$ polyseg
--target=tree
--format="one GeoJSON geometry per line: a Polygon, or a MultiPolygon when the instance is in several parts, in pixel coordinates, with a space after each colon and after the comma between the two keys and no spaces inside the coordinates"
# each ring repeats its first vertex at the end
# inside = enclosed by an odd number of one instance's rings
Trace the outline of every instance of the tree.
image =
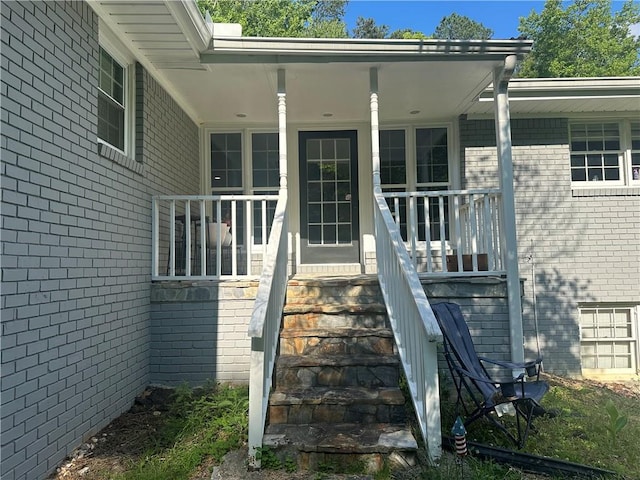
{"type": "Polygon", "coordinates": [[[532,11],[529,16],[520,18],[519,31],[534,42],[532,50],[520,66],[518,74],[522,77],[584,77],[640,75],[640,40],[631,35],[630,27],[640,21],[640,8],[631,0],[626,1],[616,13],[612,14],[611,8],[612,4],[611,0],[577,0],[563,8],[562,0],[547,0],[541,14],[532,11]]]}
{"type": "Polygon", "coordinates": [[[214,22],[227,23],[238,23],[242,25],[244,36],[277,37],[347,37],[346,25],[342,20],[347,0],[262,0],[258,1],[248,0],[198,0],[198,6],[203,13],[208,12],[214,22]]]}
{"type": "Polygon", "coordinates": [[[490,39],[493,35],[493,30],[484,26],[483,24],[475,21],[465,16],[460,15],[456,13],[452,13],[451,15],[443,17],[434,32],[433,37],[440,39],[456,39],[460,40],[477,39],[490,39]]]}
{"type": "Polygon", "coordinates": [[[421,32],[410,29],[401,29],[393,31],[389,36],[390,39],[426,39],[430,37],[421,32]]]}
{"type": "Polygon", "coordinates": [[[381,39],[386,37],[389,31],[389,25],[376,25],[375,20],[372,18],[357,17],[356,22],[356,26],[353,31],[353,38],[370,39],[381,39]]]}

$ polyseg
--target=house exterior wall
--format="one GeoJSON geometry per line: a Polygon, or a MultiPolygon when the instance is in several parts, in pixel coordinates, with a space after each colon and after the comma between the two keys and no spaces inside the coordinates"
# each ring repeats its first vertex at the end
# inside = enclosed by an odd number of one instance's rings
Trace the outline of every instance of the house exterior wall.
{"type": "Polygon", "coordinates": [[[85,2],[25,2],[2,3],[2,282],[1,479],[44,479],[72,449],[130,407],[135,396],[149,383],[150,329],[151,199],[153,193],[198,193],[198,128],[144,70],[137,68],[138,112],[137,158],[128,158],[97,143],[98,18],[85,2]]]}
{"type": "MultiPolygon", "coordinates": [[[[640,253],[637,246],[640,242],[640,193],[637,188],[572,190],[570,182],[570,161],[568,139],[568,119],[564,118],[512,119],[512,135],[520,275],[525,281],[523,308],[526,345],[531,356],[537,349],[534,308],[537,313],[540,345],[546,370],[557,374],[581,375],[579,319],[578,306],[583,303],[640,302],[640,253]],[[535,304],[533,274],[535,268],[535,304]]],[[[497,166],[493,120],[460,120],[463,183],[465,188],[498,186],[497,166]]]]}
{"type": "Polygon", "coordinates": [[[208,381],[231,383],[249,383],[251,340],[247,334],[258,286],[258,281],[225,281],[221,282],[201,282],[193,284],[182,282],[157,282],[152,286],[151,327],[150,383],[176,387],[185,382],[193,386],[201,385],[208,381]]]}

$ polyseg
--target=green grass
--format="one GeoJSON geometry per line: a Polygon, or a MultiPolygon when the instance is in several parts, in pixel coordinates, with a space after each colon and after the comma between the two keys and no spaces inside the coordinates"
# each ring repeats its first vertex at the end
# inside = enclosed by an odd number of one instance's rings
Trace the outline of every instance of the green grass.
{"type": "MultiPolygon", "coordinates": [[[[549,410],[557,411],[558,415],[552,418],[544,417],[534,419],[535,431],[530,434],[523,452],[565,460],[613,471],[622,477],[631,479],[640,478],[640,418],[638,411],[640,404],[638,397],[625,396],[594,382],[569,381],[549,376],[550,390],[543,398],[541,404],[549,410]],[[619,414],[628,418],[627,424],[615,433],[615,428],[611,429],[612,419],[607,407],[610,400],[619,414]]],[[[480,421],[468,428],[467,439],[508,448],[513,448],[504,435],[491,426],[489,422],[480,421]]],[[[453,424],[453,413],[451,408],[443,405],[443,432],[447,432],[453,424]]]]}
{"type": "MultiPolygon", "coordinates": [[[[543,399],[543,406],[560,412],[556,418],[537,418],[534,423],[536,430],[530,434],[524,452],[572,461],[614,471],[626,479],[640,478],[640,417],[637,413],[640,403],[638,397],[626,396],[592,382],[576,382],[550,377],[551,389],[543,399]],[[628,417],[628,423],[617,432],[612,427],[611,407],[606,407],[610,400],[620,415],[628,417]]],[[[195,392],[186,388],[177,388],[171,410],[147,453],[132,463],[126,473],[108,477],[117,480],[188,480],[205,460],[219,462],[227,451],[238,449],[246,443],[248,410],[248,387],[210,386],[195,392]]],[[[518,480],[525,478],[521,472],[509,467],[466,457],[461,467],[450,455],[438,468],[425,468],[416,478],[449,480],[453,478],[518,480]]],[[[508,448],[513,448],[502,434],[486,422],[477,422],[469,428],[467,439],[508,448]]],[[[450,404],[442,402],[443,432],[448,434],[453,424],[454,413],[450,404]]],[[[295,470],[295,461],[279,461],[276,468],[286,472],[295,470]]],[[[374,477],[378,480],[396,477],[389,471],[384,471],[374,477]]],[[[268,468],[270,451],[265,448],[263,463],[268,468]]],[[[317,479],[326,476],[331,469],[326,466],[325,471],[317,471],[317,479]]]]}
{"type": "Polygon", "coordinates": [[[209,457],[219,462],[228,451],[239,448],[246,442],[248,423],[248,387],[209,386],[196,392],[184,387],[178,388],[167,420],[158,434],[153,447],[125,473],[115,477],[115,480],[187,480],[205,458],[209,457]]]}

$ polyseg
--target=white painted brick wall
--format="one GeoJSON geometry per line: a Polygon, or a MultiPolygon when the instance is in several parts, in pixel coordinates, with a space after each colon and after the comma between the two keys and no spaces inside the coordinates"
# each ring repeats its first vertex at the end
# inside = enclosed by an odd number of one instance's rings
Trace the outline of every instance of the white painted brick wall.
{"type": "Polygon", "coordinates": [[[2,404],[0,477],[4,480],[44,478],[76,445],[130,407],[134,396],[149,382],[150,266],[151,195],[155,193],[198,193],[198,129],[144,69],[137,68],[138,102],[138,162],[104,151],[100,156],[96,139],[98,40],[98,21],[92,10],[83,2],[21,2],[2,3],[2,144],[2,404]]]}
{"type": "MultiPolygon", "coordinates": [[[[571,192],[567,119],[517,119],[512,122],[513,151],[520,274],[525,280],[524,312],[527,348],[535,350],[532,267],[529,256],[533,255],[536,267],[536,299],[540,330],[540,339],[547,370],[559,373],[580,374],[579,354],[578,303],[640,302],[640,249],[640,195],[633,191],[620,195],[611,195],[611,191],[593,190],[586,196],[577,196],[571,192]]],[[[461,120],[461,145],[466,188],[474,188],[489,185],[498,186],[493,121],[471,121],[461,120]]]]}

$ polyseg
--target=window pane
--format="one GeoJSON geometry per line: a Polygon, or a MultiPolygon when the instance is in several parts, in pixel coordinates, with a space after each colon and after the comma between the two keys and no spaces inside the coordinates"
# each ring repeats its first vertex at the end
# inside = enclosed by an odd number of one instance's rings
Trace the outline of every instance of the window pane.
{"type": "Polygon", "coordinates": [[[416,130],[416,149],[417,171],[417,179],[418,183],[448,182],[448,161],[447,138],[447,132],[446,128],[422,128],[416,130]]]}
{"type": "Polygon", "coordinates": [[[380,157],[381,181],[382,185],[401,184],[406,183],[406,155],[405,134],[405,130],[382,130],[380,133],[380,157]]]}
{"type": "Polygon", "coordinates": [[[100,63],[98,99],[98,138],[123,151],[125,147],[124,143],[125,133],[124,71],[124,67],[116,62],[104,49],[100,48],[100,63]]]}
{"type": "Polygon", "coordinates": [[[223,133],[221,134],[211,134],[210,140],[211,146],[211,164],[212,188],[227,188],[231,187],[238,188],[243,186],[242,173],[242,164],[241,133],[223,133]]]}
{"type": "Polygon", "coordinates": [[[254,187],[279,187],[279,164],[278,133],[254,133],[252,136],[252,159],[253,163],[252,174],[254,187]]]}
{"type": "Polygon", "coordinates": [[[621,181],[620,166],[621,141],[618,123],[594,123],[580,123],[570,124],[571,172],[572,181],[621,181]],[[582,156],[586,161],[586,168],[581,169],[585,164],[580,160],[582,156]],[[590,152],[583,157],[582,152],[590,152]]]}
{"type": "Polygon", "coordinates": [[[124,151],[124,108],[114,102],[99,90],[98,97],[98,137],[104,141],[117,148],[124,151]]]}

